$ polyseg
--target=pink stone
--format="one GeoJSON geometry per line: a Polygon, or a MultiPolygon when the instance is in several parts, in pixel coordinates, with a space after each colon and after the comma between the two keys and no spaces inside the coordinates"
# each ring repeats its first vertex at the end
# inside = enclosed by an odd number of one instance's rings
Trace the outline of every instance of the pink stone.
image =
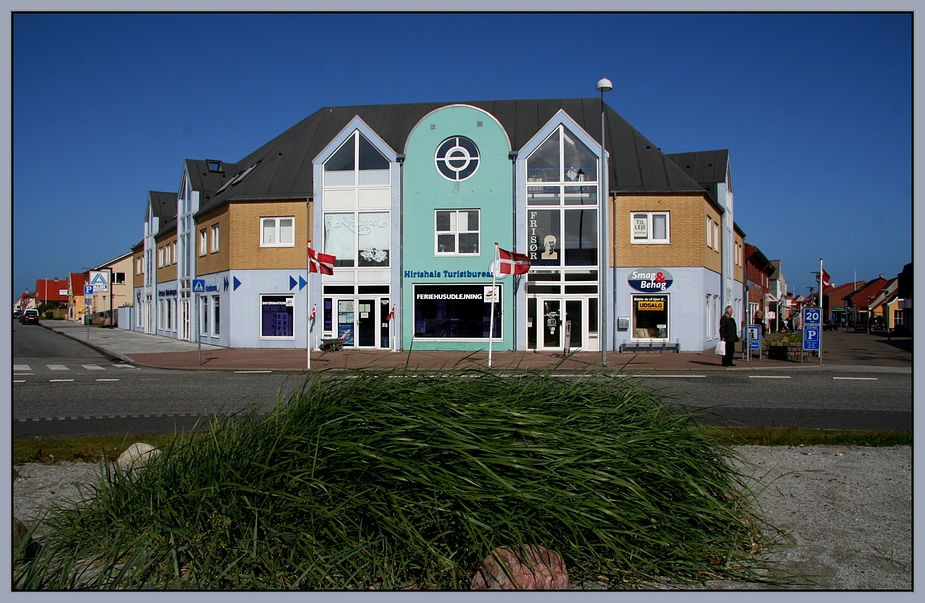
{"type": "Polygon", "coordinates": [[[540,546],[527,545],[519,547],[500,547],[487,556],[473,578],[470,588],[474,590],[564,590],[568,588],[568,577],[566,565],[560,554],[540,546]]]}

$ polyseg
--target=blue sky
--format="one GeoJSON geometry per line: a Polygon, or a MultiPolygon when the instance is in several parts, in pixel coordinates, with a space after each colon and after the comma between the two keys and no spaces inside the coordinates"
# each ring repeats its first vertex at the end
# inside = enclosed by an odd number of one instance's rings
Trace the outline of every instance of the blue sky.
{"type": "Polygon", "coordinates": [[[11,300],[41,278],[62,278],[125,253],[142,238],[147,191],[177,191],[184,158],[236,161],[323,106],[466,100],[598,97],[595,84],[603,76],[614,81],[605,101],[665,153],[729,148],[735,194],[735,221],[769,259],[780,259],[791,291],[807,295],[821,256],[835,284],[897,275],[912,258],[912,17],[908,14],[481,14],[15,14],[12,19],[13,249],[11,300]]]}

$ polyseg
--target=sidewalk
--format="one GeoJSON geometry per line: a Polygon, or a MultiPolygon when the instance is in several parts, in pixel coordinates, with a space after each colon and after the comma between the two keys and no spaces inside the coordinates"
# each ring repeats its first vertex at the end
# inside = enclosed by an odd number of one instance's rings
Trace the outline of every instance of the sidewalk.
{"type": "MultiPolygon", "coordinates": [[[[607,353],[606,371],[638,373],[652,371],[717,371],[820,370],[912,373],[912,341],[910,337],[889,339],[881,335],[835,331],[824,333],[822,363],[816,358],[806,358],[803,363],[753,358],[746,362],[737,351],[735,368],[721,367],[721,358],[710,351],[698,352],[607,353]]],[[[125,330],[91,327],[68,321],[43,321],[43,326],[73,339],[83,342],[112,357],[135,365],[174,369],[305,371],[309,367],[305,349],[227,348],[125,330]]],[[[354,350],[346,349],[338,352],[311,352],[311,370],[353,370],[364,368],[384,370],[399,368],[419,370],[459,370],[488,368],[488,350],[474,352],[354,350]]],[[[555,368],[571,372],[601,369],[601,352],[575,352],[567,358],[548,352],[493,352],[491,369],[536,370],[555,368]]]]}

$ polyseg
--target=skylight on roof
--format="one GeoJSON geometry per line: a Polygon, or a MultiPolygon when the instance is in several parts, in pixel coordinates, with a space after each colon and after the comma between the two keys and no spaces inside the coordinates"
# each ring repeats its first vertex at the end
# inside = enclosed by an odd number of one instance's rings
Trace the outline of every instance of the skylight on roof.
{"type": "Polygon", "coordinates": [[[224,172],[223,165],[220,160],[210,160],[206,160],[208,170],[211,172],[224,172]]]}

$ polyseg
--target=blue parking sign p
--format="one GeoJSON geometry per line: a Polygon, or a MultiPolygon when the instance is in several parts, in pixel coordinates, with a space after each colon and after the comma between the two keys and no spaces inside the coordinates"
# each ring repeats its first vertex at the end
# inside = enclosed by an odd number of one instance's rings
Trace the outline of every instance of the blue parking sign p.
{"type": "Polygon", "coordinates": [[[805,325],[803,329],[803,349],[817,351],[820,349],[820,325],[805,325]]]}

